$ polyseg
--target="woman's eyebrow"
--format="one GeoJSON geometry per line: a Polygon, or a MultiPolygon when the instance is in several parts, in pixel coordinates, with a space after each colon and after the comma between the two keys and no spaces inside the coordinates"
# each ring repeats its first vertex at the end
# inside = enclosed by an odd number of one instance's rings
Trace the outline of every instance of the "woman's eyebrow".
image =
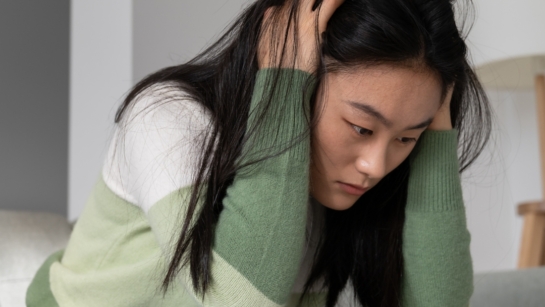
{"type": "Polygon", "coordinates": [[[381,113],[371,106],[360,102],[348,101],[344,101],[347,103],[355,109],[366,114],[376,118],[381,122],[387,127],[391,127],[392,126],[392,122],[384,117],[381,113]]]}
{"type": "Polygon", "coordinates": [[[425,128],[429,126],[432,123],[433,119],[434,118],[429,118],[421,123],[405,128],[405,130],[411,130],[425,128]]]}
{"type": "MultiPolygon", "coordinates": [[[[377,110],[371,106],[360,102],[350,101],[344,101],[348,104],[355,109],[368,115],[374,117],[387,127],[391,127],[393,125],[392,122],[383,115],[377,110]]],[[[404,130],[411,130],[424,128],[430,125],[434,118],[429,118],[422,122],[405,128],[404,130]]]]}

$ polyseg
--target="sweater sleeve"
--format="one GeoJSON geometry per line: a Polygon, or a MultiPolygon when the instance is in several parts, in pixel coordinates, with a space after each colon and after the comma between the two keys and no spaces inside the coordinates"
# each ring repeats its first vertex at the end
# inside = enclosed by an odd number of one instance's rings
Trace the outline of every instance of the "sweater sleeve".
{"type": "MultiPolygon", "coordinates": [[[[169,291],[188,291],[197,306],[282,306],[286,304],[298,271],[303,247],[308,196],[308,171],[310,138],[305,136],[284,151],[250,166],[237,173],[223,200],[224,207],[216,226],[211,263],[211,286],[204,297],[195,293],[187,265],[179,272],[177,281],[169,291]]],[[[132,110],[129,114],[140,114],[128,123],[124,139],[125,147],[116,171],[118,177],[131,178],[124,186],[116,186],[115,180],[110,180],[112,189],[129,201],[138,205],[145,211],[152,230],[163,252],[165,264],[169,261],[181,227],[192,183],[190,179],[196,169],[199,152],[191,141],[197,136],[202,137],[211,121],[209,116],[202,116],[203,112],[187,112],[187,98],[184,111],[175,111],[161,108],[169,114],[159,115],[149,111],[145,106],[139,111],[132,110]],[[193,117],[193,124],[188,126],[188,117],[193,117]],[[156,120],[157,115],[163,120],[156,120]]],[[[312,75],[298,70],[279,70],[268,69],[258,71],[251,103],[247,129],[248,141],[243,150],[241,164],[255,160],[288,145],[287,141],[303,135],[305,131],[308,102],[303,100],[302,90],[312,75]],[[271,108],[264,117],[257,116],[263,107],[266,96],[271,98],[271,108]],[[279,82],[273,93],[267,82],[276,72],[279,77],[279,82]]],[[[196,109],[196,102],[189,102],[196,109]]]]}
{"type": "Polygon", "coordinates": [[[403,251],[405,267],[402,292],[403,306],[446,306],[468,306],[470,297],[473,291],[473,280],[472,261],[470,253],[470,234],[467,229],[465,211],[459,174],[459,167],[457,155],[457,130],[447,131],[425,131],[411,156],[411,174],[409,180],[408,196],[406,208],[406,217],[403,236],[403,251]]]}

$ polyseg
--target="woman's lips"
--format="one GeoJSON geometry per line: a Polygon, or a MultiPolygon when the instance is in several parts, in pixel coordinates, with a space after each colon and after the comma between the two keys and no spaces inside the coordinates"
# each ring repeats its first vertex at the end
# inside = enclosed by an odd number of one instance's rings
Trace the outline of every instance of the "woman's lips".
{"type": "Polygon", "coordinates": [[[347,193],[353,195],[361,196],[363,194],[368,190],[368,188],[364,188],[360,186],[357,186],[342,182],[338,182],[339,185],[342,190],[347,193]]]}

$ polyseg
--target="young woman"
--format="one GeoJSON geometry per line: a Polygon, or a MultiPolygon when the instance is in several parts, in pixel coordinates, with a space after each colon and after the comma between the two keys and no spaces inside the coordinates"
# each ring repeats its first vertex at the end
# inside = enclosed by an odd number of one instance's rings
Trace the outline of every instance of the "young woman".
{"type": "Polygon", "coordinates": [[[164,69],[145,78],[127,96],[116,117],[117,127],[101,177],[76,225],[67,248],[51,256],[37,274],[27,293],[27,306],[368,306],[467,306],[472,292],[472,267],[459,172],[467,167],[484,147],[491,127],[487,99],[466,58],[466,46],[455,24],[453,6],[449,0],[260,0],[250,6],[218,42],[188,63],[164,69]]]}

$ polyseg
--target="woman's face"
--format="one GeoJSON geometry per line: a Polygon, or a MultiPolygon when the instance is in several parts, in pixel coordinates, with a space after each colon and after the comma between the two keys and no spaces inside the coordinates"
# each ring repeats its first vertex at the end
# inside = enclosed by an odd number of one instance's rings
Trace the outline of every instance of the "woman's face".
{"type": "Polygon", "coordinates": [[[350,208],[364,192],[372,188],[384,177],[404,161],[413,149],[417,140],[430,123],[440,106],[442,90],[439,78],[428,70],[395,66],[381,65],[368,68],[359,68],[350,72],[329,73],[324,79],[318,91],[315,113],[320,118],[312,133],[311,195],[324,206],[336,210],[344,210],[350,208]]]}

